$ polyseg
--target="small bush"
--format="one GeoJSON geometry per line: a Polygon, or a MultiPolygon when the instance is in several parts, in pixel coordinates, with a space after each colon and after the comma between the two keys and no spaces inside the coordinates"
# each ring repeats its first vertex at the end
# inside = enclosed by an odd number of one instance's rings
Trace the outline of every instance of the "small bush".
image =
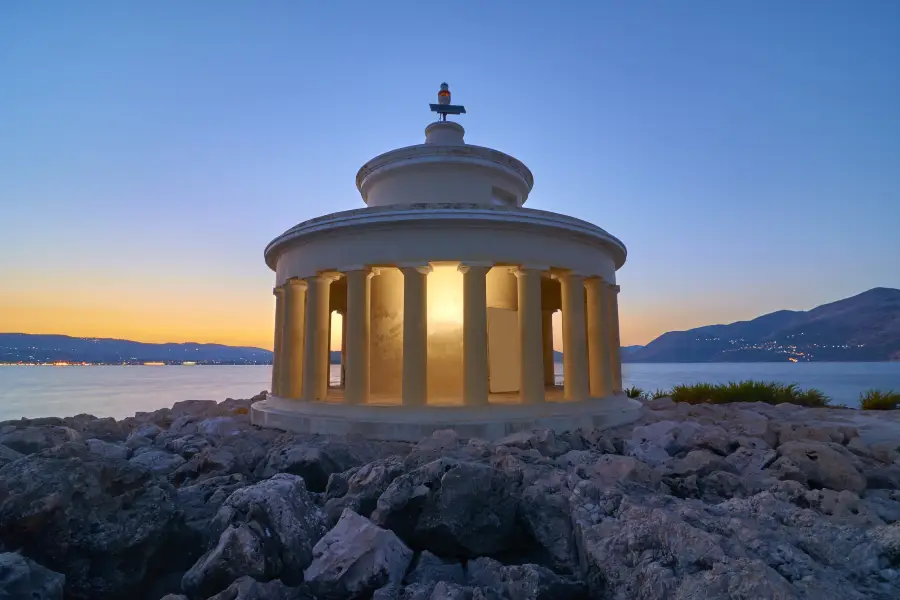
{"type": "Polygon", "coordinates": [[[665,397],[668,397],[672,395],[672,391],[670,390],[657,389],[653,394],[648,393],[649,400],[654,400],[665,397]]]}
{"type": "Polygon", "coordinates": [[[644,390],[635,386],[630,387],[632,388],[625,388],[624,392],[628,398],[639,399],[643,397],[645,393],[644,390]]]}
{"type": "Polygon", "coordinates": [[[760,402],[771,404],[791,403],[809,407],[827,406],[830,399],[818,389],[801,390],[796,384],[782,384],[775,382],[767,382],[747,380],[725,384],[709,384],[705,383],[674,386],[671,395],[676,402],[685,402],[691,404],[701,404],[705,403],[718,404],[737,402],[760,402]]]}
{"type": "Polygon", "coordinates": [[[860,400],[861,408],[865,410],[894,410],[900,408],[900,393],[894,392],[893,390],[885,391],[876,390],[872,389],[865,392],[860,395],[860,400]]]}

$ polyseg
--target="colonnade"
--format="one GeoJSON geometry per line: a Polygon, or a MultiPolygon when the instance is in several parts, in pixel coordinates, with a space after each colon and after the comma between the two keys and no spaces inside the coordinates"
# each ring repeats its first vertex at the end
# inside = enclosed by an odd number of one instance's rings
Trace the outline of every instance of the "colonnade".
{"type": "MultiPolygon", "coordinates": [[[[552,334],[552,311],[542,307],[541,280],[548,275],[558,280],[561,288],[565,400],[577,400],[607,396],[622,390],[617,287],[596,276],[587,277],[567,271],[524,265],[509,268],[516,278],[520,359],[519,400],[530,405],[546,401],[545,386],[554,384],[552,343],[543,341],[552,334]]],[[[366,404],[370,394],[371,279],[378,274],[380,268],[360,265],[337,272],[327,272],[304,278],[292,278],[274,289],[276,305],[272,391],[277,397],[323,401],[328,395],[330,360],[330,284],[343,276],[347,284],[346,310],[343,316],[344,404],[366,404]]],[[[464,263],[457,268],[463,275],[463,317],[462,332],[463,354],[463,404],[470,406],[487,406],[489,397],[487,302],[487,274],[493,263],[464,263]]],[[[432,266],[425,264],[396,264],[403,275],[402,374],[401,399],[403,406],[424,406],[427,402],[427,353],[428,341],[427,278],[432,266]]]]}

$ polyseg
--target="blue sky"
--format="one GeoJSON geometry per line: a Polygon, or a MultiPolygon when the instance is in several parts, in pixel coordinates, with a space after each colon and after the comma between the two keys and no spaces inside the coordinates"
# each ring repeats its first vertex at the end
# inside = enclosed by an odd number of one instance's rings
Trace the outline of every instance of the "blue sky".
{"type": "Polygon", "coordinates": [[[261,254],[268,240],[301,220],[362,205],[353,177],[368,158],[394,147],[420,143],[439,82],[449,81],[455,101],[466,105],[467,141],[503,150],[526,162],[536,176],[528,206],[570,214],[599,224],[627,243],[630,258],[619,274],[623,342],[644,343],[664,331],[749,318],[779,308],[805,309],[877,286],[900,287],[900,3],[892,1],[592,2],[321,3],[209,1],[41,2],[6,0],[0,7],[0,330],[271,345],[272,277],[261,254]]]}

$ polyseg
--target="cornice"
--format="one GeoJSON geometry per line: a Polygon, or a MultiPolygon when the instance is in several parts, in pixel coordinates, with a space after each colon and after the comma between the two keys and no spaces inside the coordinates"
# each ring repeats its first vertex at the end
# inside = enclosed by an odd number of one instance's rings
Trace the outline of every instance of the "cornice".
{"type": "Polygon", "coordinates": [[[375,227],[381,228],[396,224],[421,223],[425,225],[433,225],[448,221],[493,224],[498,226],[511,225],[553,230],[569,235],[575,234],[603,243],[613,252],[616,269],[625,263],[627,252],[625,246],[619,239],[592,223],[554,212],[515,207],[492,207],[471,203],[419,203],[403,205],[395,205],[358,209],[328,214],[305,221],[293,227],[269,243],[264,252],[266,263],[274,270],[277,256],[283,248],[303,239],[338,230],[375,227]]]}

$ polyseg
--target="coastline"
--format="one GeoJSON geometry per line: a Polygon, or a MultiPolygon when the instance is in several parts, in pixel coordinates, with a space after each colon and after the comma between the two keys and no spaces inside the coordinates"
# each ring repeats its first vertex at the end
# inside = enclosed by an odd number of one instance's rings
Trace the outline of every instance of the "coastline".
{"type": "Polygon", "coordinates": [[[748,403],[689,406],[664,398],[646,402],[639,422],[607,430],[521,432],[492,443],[440,431],[416,444],[285,433],[252,427],[247,412],[263,395],[248,399],[186,402],[119,420],[82,415],[0,422],[0,555],[0,564],[13,565],[44,598],[66,598],[166,600],[292,598],[592,598],[604,594],[620,598],[701,598],[752,597],[811,598],[896,598],[900,593],[900,413],[748,403]]]}

